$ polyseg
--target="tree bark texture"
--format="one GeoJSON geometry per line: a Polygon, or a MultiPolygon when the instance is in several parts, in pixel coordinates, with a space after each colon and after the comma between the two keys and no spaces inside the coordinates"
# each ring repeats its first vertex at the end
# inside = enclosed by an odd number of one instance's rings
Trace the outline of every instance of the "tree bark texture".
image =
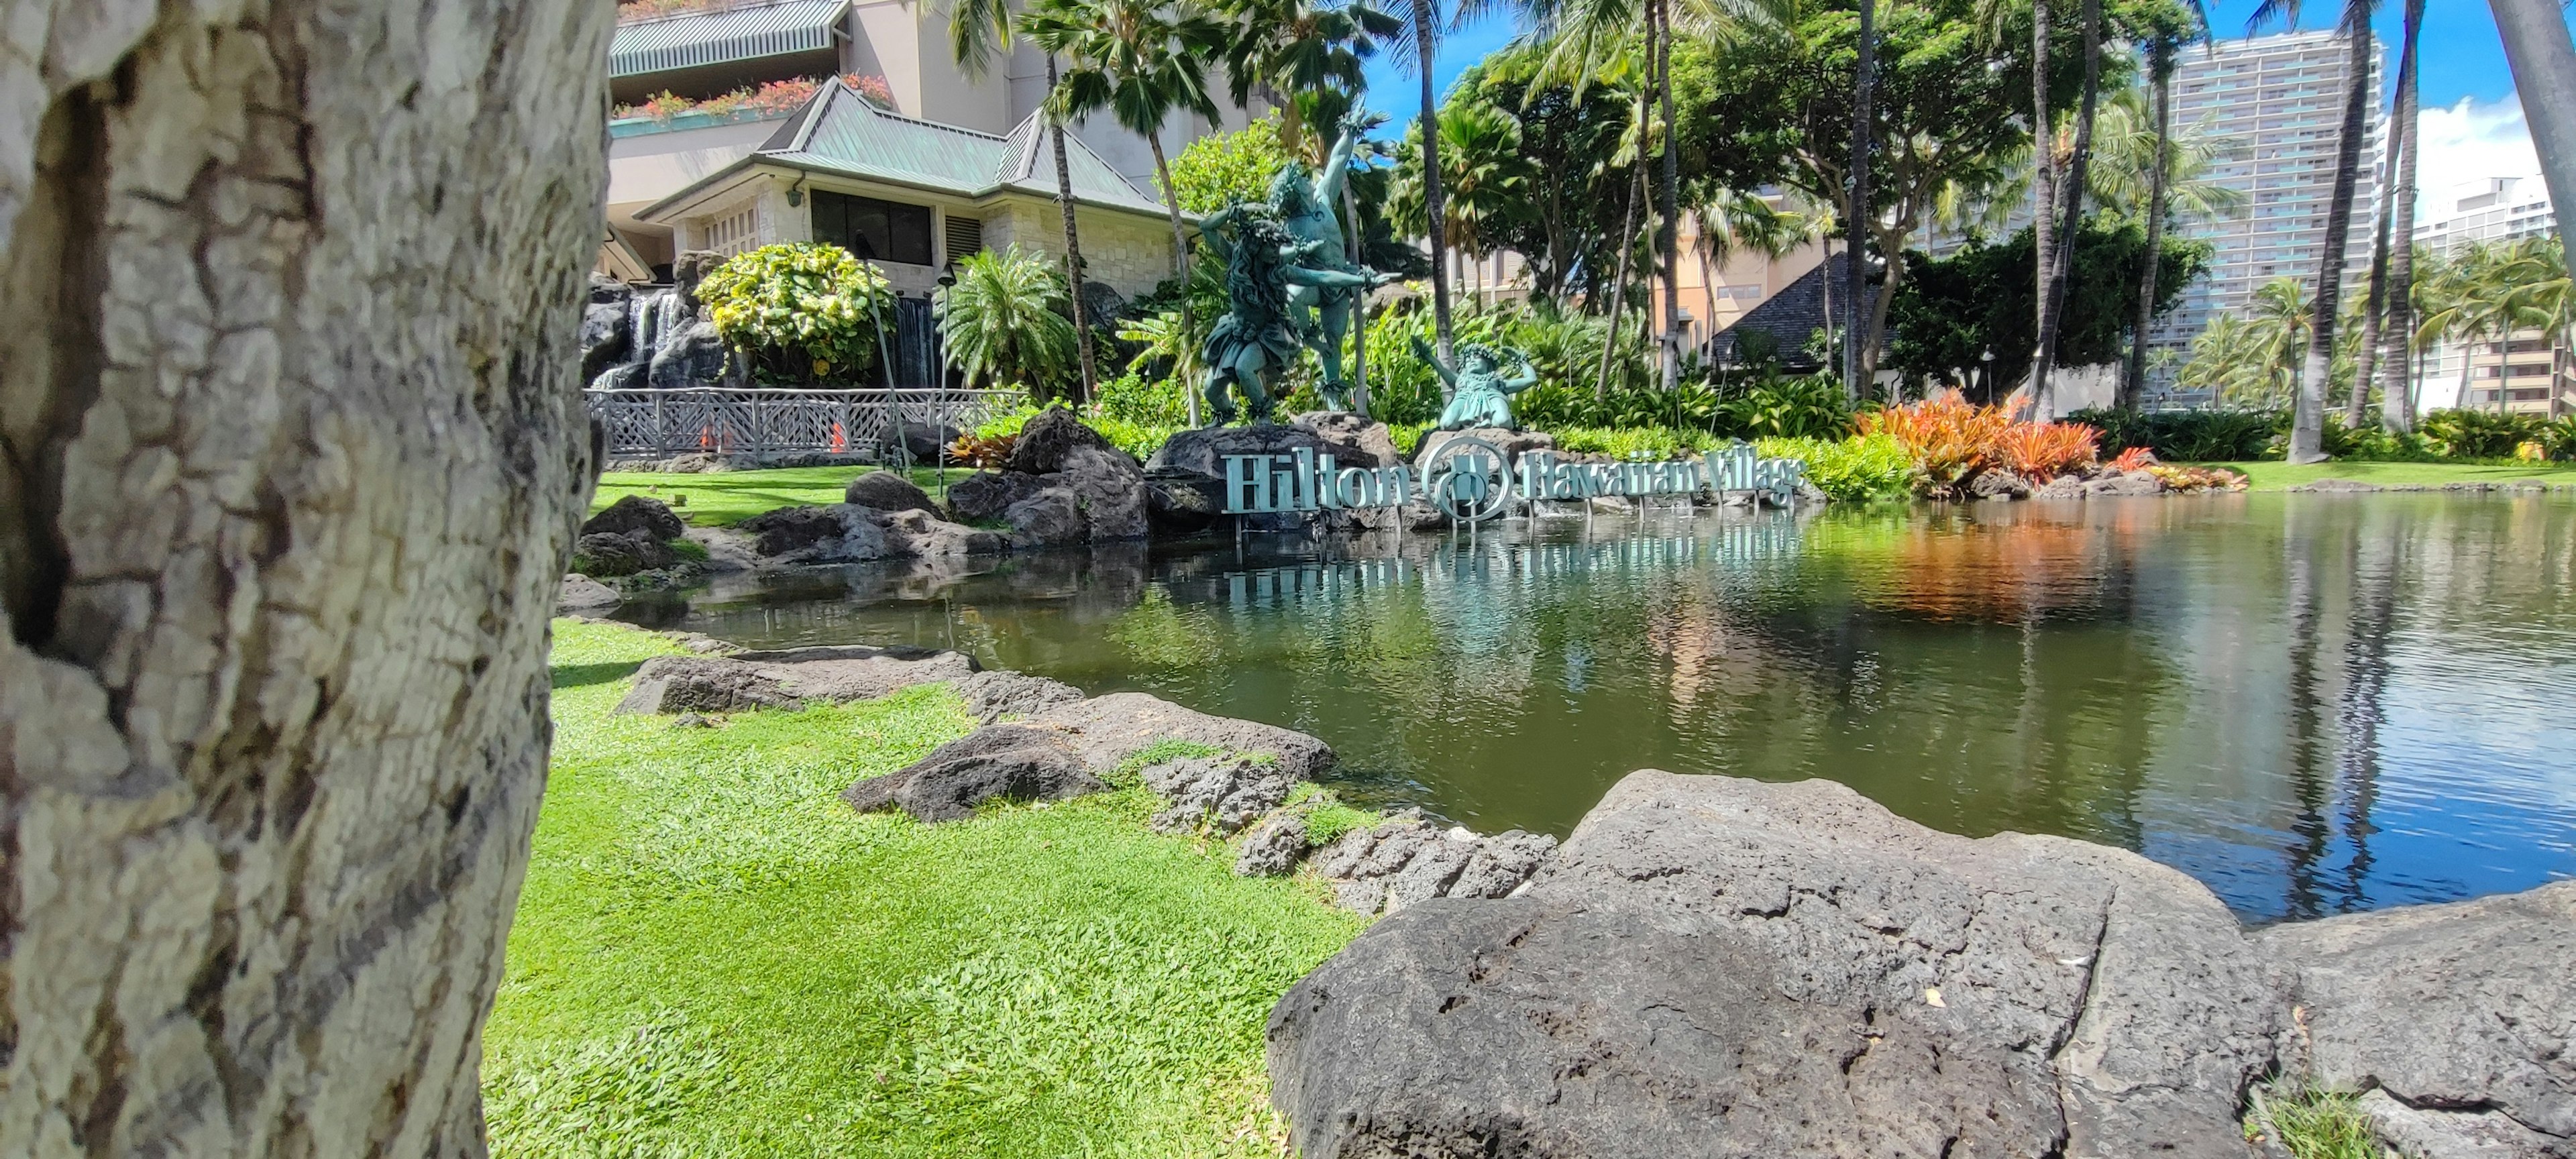
{"type": "Polygon", "coordinates": [[[2412,246],[2413,212],[2416,193],[2418,106],[2417,53],[2426,0],[2408,0],[2405,8],[2395,110],[2395,134],[2398,138],[2391,234],[2395,240],[2388,269],[2389,293],[2383,341],[2387,345],[2382,357],[2382,419],[2384,430],[2403,433],[2414,429],[2411,347],[2414,335],[2412,246]]]}
{"type": "Polygon", "coordinates": [[[2029,381],[2033,402],[2046,393],[2054,352],[2045,336],[2052,332],[2050,284],[2053,268],[2057,183],[2054,149],[2054,120],[2049,100],[2048,79],[2052,28],[2050,0],[2033,0],[2033,117],[2031,126],[2034,168],[2034,216],[2035,334],[2043,337],[2034,344],[2029,381]]]}
{"type": "MultiPolygon", "coordinates": [[[[2366,418],[2369,387],[2377,368],[2387,296],[2395,183],[2391,181],[2383,185],[2366,285],[2362,330],[2353,384],[2346,401],[2344,424],[2347,430],[2358,429],[2366,418]]],[[[2402,139],[2394,143],[2399,148],[2403,147],[2402,139]]]]}
{"type": "MultiPolygon", "coordinates": [[[[1846,334],[1854,336],[1874,335],[1860,309],[1866,290],[1866,240],[1869,230],[1875,223],[1870,190],[1870,160],[1875,134],[1873,103],[1875,80],[1875,0],[1865,0],[1857,6],[1858,19],[1849,184],[1851,255],[1848,272],[1846,334]]],[[[1864,370],[1863,350],[1871,344],[1868,340],[1846,341],[1843,373],[1847,398],[1856,405],[1864,396],[1870,384],[1864,370]]]]}
{"type": "Polygon", "coordinates": [[[1423,185],[1430,251],[1436,346],[1443,362],[1454,364],[1454,336],[1446,253],[1444,175],[1439,163],[1437,98],[1433,78],[1436,38],[1434,23],[1434,0],[1410,0],[1420,88],[1423,185]]]}
{"type": "Polygon", "coordinates": [[[2171,38],[2160,38],[2150,46],[2151,96],[2153,107],[2155,153],[2150,174],[2149,210],[2145,229],[2146,247],[2132,325],[2132,339],[2114,408],[2129,409],[2139,406],[2144,394],[2146,349],[2154,320],[2154,304],[2159,288],[2161,246],[2168,205],[2168,178],[2172,162],[2171,123],[2171,91],[2175,46],[2171,38]]]}
{"type": "MultiPolygon", "coordinates": [[[[2576,237],[2576,190],[2576,43],[2572,43],[2563,7],[2554,0],[2489,0],[2512,75],[2524,108],[2562,238],[2576,237]]],[[[2576,244],[2563,247],[2572,276],[2576,276],[2576,244]]]]}
{"type": "Polygon", "coordinates": [[[2287,460],[2299,465],[2323,460],[2322,429],[2336,336],[2351,212],[2359,179],[2359,157],[2368,108],[2368,76],[2372,61],[2372,35],[2366,23],[2347,24],[2350,78],[2339,134],[2336,171],[2326,218],[2309,341],[2297,385],[2287,460]]]}
{"type": "MultiPolygon", "coordinates": [[[[2038,342],[2052,368],[2062,322],[2076,239],[2080,232],[2088,181],[2091,140],[2098,111],[2101,25],[2101,0],[2084,0],[2082,7],[2083,82],[2068,171],[2058,195],[2063,200],[2063,219],[2048,255],[2047,300],[2038,342]]],[[[2053,389],[2042,379],[2034,389],[2035,417],[2046,418],[2055,415],[2053,389]]]]}
{"type": "Polygon", "coordinates": [[[1659,144],[1658,219],[1657,250],[1662,270],[1662,305],[1658,321],[1662,336],[1658,344],[1661,387],[1669,393],[1679,382],[1678,231],[1678,163],[1675,111],[1670,69],[1672,33],[1669,0],[1648,0],[1654,23],[1649,31],[1654,58],[1653,72],[1660,106],[1662,130],[1659,144]]]}
{"type": "Polygon", "coordinates": [[[497,983],[547,765],[547,623],[597,454],[580,406],[575,343],[587,269],[603,231],[606,5],[431,0],[14,0],[0,29],[0,311],[0,829],[0,1152],[12,1156],[479,1156],[479,1033],[497,983]]]}
{"type": "MultiPolygon", "coordinates": [[[[1093,396],[1097,381],[1095,351],[1091,329],[1086,316],[1085,283],[1064,125],[1051,121],[1049,132],[1058,188],[1058,202],[1066,250],[1065,261],[1071,320],[1076,331],[1080,386],[1077,404],[1087,404],[1093,396]]],[[[1047,55],[1048,92],[1052,98],[1059,84],[1059,65],[1053,53],[1047,55]]]]}

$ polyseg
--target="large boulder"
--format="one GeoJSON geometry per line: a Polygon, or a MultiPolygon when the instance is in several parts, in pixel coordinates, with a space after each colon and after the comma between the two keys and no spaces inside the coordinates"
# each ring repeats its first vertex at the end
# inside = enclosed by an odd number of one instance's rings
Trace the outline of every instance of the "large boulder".
{"type": "Polygon", "coordinates": [[[643,495],[627,495],[587,520],[579,527],[582,535],[642,532],[658,542],[681,538],[686,528],[680,517],[661,501],[643,495]]]}
{"type": "Polygon", "coordinates": [[[1001,553],[1009,546],[1007,540],[998,534],[943,520],[924,509],[909,509],[878,515],[891,554],[932,560],[1001,553]]]}
{"type": "Polygon", "coordinates": [[[1176,534],[1196,533],[1209,527],[1223,510],[1223,485],[1220,479],[1171,468],[1158,468],[1146,471],[1143,483],[1148,521],[1151,527],[1176,534]]]}
{"type": "Polygon", "coordinates": [[[912,510],[934,511],[939,510],[927,493],[897,472],[878,469],[856,476],[845,487],[844,501],[850,505],[888,512],[912,510]]]}
{"type": "Polygon", "coordinates": [[[891,459],[898,451],[917,465],[932,466],[949,460],[948,450],[965,432],[954,426],[942,423],[916,422],[899,419],[879,436],[875,450],[880,455],[891,459]]]}
{"type": "Polygon", "coordinates": [[[2434,1159],[2484,1155],[2576,1157],[2576,992],[2576,882],[2559,882],[2529,892],[2442,905],[2409,907],[2275,927],[2257,937],[2263,950],[2296,971],[2313,1079],[2330,1088],[2377,1091],[2382,1097],[2365,1103],[2386,1136],[2434,1159]]]}
{"type": "Polygon", "coordinates": [[[631,311],[625,296],[602,301],[596,280],[590,302],[585,305],[579,332],[582,382],[588,385],[609,369],[625,364],[631,357],[632,345],[631,311]]]}
{"type": "Polygon", "coordinates": [[[1004,466],[1006,470],[1031,475],[1049,475],[1063,470],[1070,452],[1082,448],[1121,453],[1104,437],[1079,421],[1071,411],[1058,407],[1050,407],[1029,420],[1016,438],[1004,466]]]}
{"type": "Polygon", "coordinates": [[[1168,803],[1151,820],[1152,827],[1162,832],[1192,832],[1204,827],[1220,834],[1231,834],[1283,805],[1295,782],[1273,760],[1230,753],[1215,756],[1179,758],[1148,766],[1140,772],[1144,784],[1168,803]]]}
{"type": "Polygon", "coordinates": [[[721,384],[728,376],[731,352],[712,322],[701,321],[690,324],[679,332],[662,340],[652,358],[646,377],[648,385],[655,389],[678,389],[721,384]]]}
{"type": "Polygon", "coordinates": [[[1142,470],[1133,458],[1119,449],[1078,446],[1066,451],[1054,482],[1072,494],[1083,519],[1085,540],[1100,541],[1141,538],[1147,534],[1147,503],[1142,470]]]}
{"type": "Polygon", "coordinates": [[[620,577],[673,566],[680,559],[667,543],[640,530],[620,533],[590,533],[579,536],[575,545],[575,567],[584,574],[597,577],[620,577]]]}
{"type": "MultiPolygon", "coordinates": [[[[1145,465],[1159,499],[1149,494],[1148,507],[1160,506],[1162,522],[1193,531],[1199,505],[1205,502],[1209,519],[1223,513],[1225,460],[1237,455],[1293,456],[1302,449],[1319,464],[1329,456],[1338,467],[1377,466],[1373,455],[1363,459],[1353,448],[1300,426],[1258,425],[1187,430],[1174,434],[1145,465]]],[[[1234,517],[1244,529],[1263,532],[1292,532],[1317,536],[1398,525],[1396,515],[1386,508],[1361,511],[1329,510],[1242,514],[1234,517]]]]}
{"type": "Polygon", "coordinates": [[[1009,527],[1009,543],[1014,550],[1039,550],[1083,542],[1085,531],[1078,500],[1072,491],[1061,487],[1047,487],[1011,505],[1004,513],[1003,520],[1009,527]]]}
{"type": "Polygon", "coordinates": [[[616,708],[617,713],[729,712],[757,708],[799,709],[813,703],[842,703],[879,697],[920,683],[964,681],[980,668],[966,653],[903,647],[830,646],[766,651],[742,651],[726,657],[658,657],[640,667],[634,687],[616,708]]]}
{"type": "Polygon", "coordinates": [[[2136,471],[2107,473],[2087,482],[2086,489],[2088,496],[2142,497],[2162,494],[2166,489],[2165,485],[2148,471],[2136,471]]]}
{"type": "Polygon", "coordinates": [[[623,596],[615,590],[585,575],[568,573],[563,579],[556,604],[557,614],[580,614],[611,609],[623,602],[623,596]]]}
{"type": "Polygon", "coordinates": [[[1143,693],[1123,692],[1051,707],[1030,717],[1030,723],[1066,731],[1089,767],[1099,772],[1117,769],[1127,758],[1164,739],[1185,741],[1236,754],[1268,754],[1276,758],[1278,770],[1290,780],[1315,780],[1332,768],[1336,758],[1329,745],[1304,733],[1256,722],[1207,715],[1143,693]]]}
{"type": "Polygon", "coordinates": [[[1334,888],[1336,904],[1360,914],[1374,913],[1382,907],[1392,910],[1435,897],[1492,898],[1507,896],[1531,878],[1550,858],[1558,845],[1553,837],[1514,830],[1482,838],[1461,827],[1439,832],[1413,811],[1406,811],[1371,828],[1350,830],[1316,853],[1309,865],[1334,888]]]}
{"type": "Polygon", "coordinates": [[[1313,433],[1340,448],[1335,459],[1346,465],[1391,467],[1403,461],[1387,426],[1356,413],[1341,411],[1320,411],[1300,414],[1291,419],[1293,426],[1313,433]]]}
{"type": "Polygon", "coordinates": [[[1088,771],[1060,732],[1007,724],[989,726],[937,748],[923,759],[897,772],[858,781],[843,793],[843,800],[860,813],[899,809],[926,823],[970,818],[979,804],[996,799],[1021,801],[1066,799],[1103,790],[1107,786],[1088,771]]]}
{"type": "Polygon", "coordinates": [[[959,520],[976,523],[990,523],[1002,520],[1009,507],[1043,489],[1046,485],[1035,476],[1009,472],[979,471],[953,483],[947,489],[949,510],[959,520]]]}
{"type": "Polygon", "coordinates": [[[2261,962],[2226,908],[2195,880],[2130,853],[2047,836],[1954,837],[1916,826],[1830,781],[1784,785],[1643,771],[1622,780],[1521,896],[1492,901],[1433,898],[1403,906],[1293,988],[1275,1007],[1268,1030],[1273,1096],[1304,1156],[1497,1156],[2229,1156],[2246,1154],[2237,1115],[2247,1088],[2279,1059],[2286,982],[2261,962]]]}
{"type": "Polygon", "coordinates": [[[1073,686],[1047,678],[1006,670],[987,670],[976,674],[958,685],[958,693],[966,701],[969,714],[982,723],[990,724],[1007,717],[1029,718],[1051,707],[1083,700],[1083,693],[1073,686]]]}
{"type": "Polygon", "coordinates": [[[883,558],[893,553],[878,512],[849,504],[834,505],[782,508],[762,513],[735,525],[738,530],[753,536],[752,550],[766,562],[780,565],[856,563],[883,558]]]}

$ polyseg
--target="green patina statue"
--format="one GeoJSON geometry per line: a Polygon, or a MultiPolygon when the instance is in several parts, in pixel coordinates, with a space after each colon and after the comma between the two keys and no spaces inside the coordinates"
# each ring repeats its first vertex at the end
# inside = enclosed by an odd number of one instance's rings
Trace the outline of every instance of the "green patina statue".
{"type": "Polygon", "coordinates": [[[1470,342],[1457,346],[1459,365],[1454,369],[1441,363],[1435,350],[1415,336],[1412,340],[1416,355],[1432,366],[1453,393],[1435,429],[1449,431],[1482,428],[1516,429],[1508,398],[1537,383],[1537,375],[1527,355],[1518,349],[1470,342]],[[1503,371],[1507,365],[1513,371],[1507,376],[1503,371]]]}
{"type": "Polygon", "coordinates": [[[1239,395],[1255,424],[1269,422],[1275,405],[1270,385],[1310,342],[1310,326],[1291,301],[1292,290],[1364,289],[1376,281],[1368,274],[1323,266],[1321,255],[1337,243],[1301,240],[1288,230],[1271,204],[1236,202],[1202,220],[1200,236],[1212,254],[1225,264],[1229,308],[1202,346],[1202,362],[1207,367],[1204,394],[1216,426],[1231,422],[1238,411],[1232,395],[1239,395]]]}
{"type": "MultiPolygon", "coordinates": [[[[1340,133],[1320,172],[1312,174],[1299,162],[1284,164],[1273,178],[1268,200],[1283,227],[1300,242],[1310,246],[1300,264],[1306,268],[1364,275],[1369,272],[1349,259],[1344,226],[1339,213],[1344,185],[1361,133],[1371,121],[1356,107],[1339,124],[1340,133]]],[[[1330,410],[1348,410],[1349,402],[1340,346],[1354,319],[1365,287],[1296,285],[1289,288],[1289,309],[1301,321],[1305,343],[1319,355],[1322,372],[1316,388],[1330,410]]]]}

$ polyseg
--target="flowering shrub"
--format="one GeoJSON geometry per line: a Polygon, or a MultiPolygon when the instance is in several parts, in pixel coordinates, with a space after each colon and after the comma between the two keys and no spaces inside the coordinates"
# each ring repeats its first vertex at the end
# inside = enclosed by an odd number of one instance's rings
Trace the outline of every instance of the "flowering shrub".
{"type": "MultiPolygon", "coordinates": [[[[681,113],[696,112],[719,116],[746,111],[767,115],[784,115],[803,107],[826,82],[817,78],[796,78],[763,83],[756,88],[748,86],[703,99],[684,98],[666,91],[639,104],[617,106],[612,113],[613,120],[646,117],[665,123],[681,113]]],[[[839,79],[879,106],[892,107],[890,89],[883,78],[850,72],[839,79]]]]}
{"type": "Polygon", "coordinates": [[[734,257],[707,275],[696,290],[720,336],[728,343],[753,354],[757,365],[769,376],[792,381],[852,381],[877,358],[877,319],[890,307],[891,291],[883,275],[837,246],[813,243],[769,245],[734,257]]]}

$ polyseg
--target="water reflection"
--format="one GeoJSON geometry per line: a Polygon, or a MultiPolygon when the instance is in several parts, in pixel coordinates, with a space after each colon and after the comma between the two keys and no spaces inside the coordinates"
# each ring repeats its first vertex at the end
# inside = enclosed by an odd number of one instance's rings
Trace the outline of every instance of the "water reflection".
{"type": "Polygon", "coordinates": [[[873,569],[729,583],[627,615],[758,644],[870,641],[947,645],[1099,691],[1142,689],[1212,712],[1266,720],[1322,735],[1342,753],[1345,791],[1381,803],[1417,803],[1477,827],[1567,830],[1617,777],[1636,767],[1843,781],[1912,819],[1955,832],[2044,831],[2133,847],[2202,878],[2249,918],[2308,916],[2521,888],[2576,872],[2576,727],[2567,722],[2576,650],[2576,504],[2543,498],[2237,496],[2211,499],[1761,516],[1549,521],[1472,541],[1396,536],[1321,549],[1226,543],[1013,560],[976,573],[873,569]]]}

